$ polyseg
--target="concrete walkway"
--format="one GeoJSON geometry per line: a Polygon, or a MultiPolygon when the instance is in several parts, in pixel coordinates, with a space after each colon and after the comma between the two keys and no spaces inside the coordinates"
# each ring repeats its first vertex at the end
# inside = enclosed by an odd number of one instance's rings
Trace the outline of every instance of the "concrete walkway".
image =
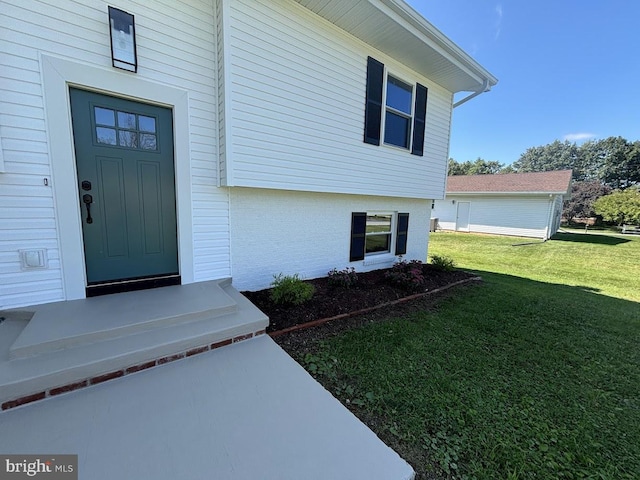
{"type": "Polygon", "coordinates": [[[413,478],[412,468],[346,409],[266,335],[258,337],[86,388],[0,413],[0,451],[4,454],[79,454],[79,479],[104,480],[122,479],[151,480],[199,479],[224,480],[360,480],[404,480],[413,478]]]}

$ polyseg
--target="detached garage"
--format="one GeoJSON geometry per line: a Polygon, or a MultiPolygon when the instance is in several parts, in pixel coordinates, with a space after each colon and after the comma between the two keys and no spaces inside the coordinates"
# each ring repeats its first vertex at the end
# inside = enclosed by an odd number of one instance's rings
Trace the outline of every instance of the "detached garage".
{"type": "Polygon", "coordinates": [[[432,212],[433,225],[438,229],[481,233],[509,235],[547,239],[559,230],[563,201],[570,197],[572,170],[568,170],[515,174],[456,176],[448,177],[445,200],[435,200],[432,212]]]}

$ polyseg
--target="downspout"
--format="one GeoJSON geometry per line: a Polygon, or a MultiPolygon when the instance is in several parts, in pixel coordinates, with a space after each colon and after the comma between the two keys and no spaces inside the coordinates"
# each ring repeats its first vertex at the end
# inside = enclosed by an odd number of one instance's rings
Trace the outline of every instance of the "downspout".
{"type": "Polygon", "coordinates": [[[481,89],[471,94],[457,102],[453,104],[453,108],[455,108],[463,104],[481,94],[490,90],[489,84],[489,80],[485,78],[483,82],[483,85],[481,89]]]}

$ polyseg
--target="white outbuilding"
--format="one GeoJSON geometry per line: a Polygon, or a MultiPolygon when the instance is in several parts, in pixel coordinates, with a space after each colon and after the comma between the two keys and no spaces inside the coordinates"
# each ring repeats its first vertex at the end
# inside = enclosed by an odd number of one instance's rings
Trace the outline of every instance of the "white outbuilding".
{"type": "Polygon", "coordinates": [[[570,196],[572,170],[567,170],[557,171],[511,174],[456,176],[448,176],[445,200],[435,200],[431,216],[433,225],[436,229],[529,237],[548,239],[559,229],[563,203],[570,196]]]}

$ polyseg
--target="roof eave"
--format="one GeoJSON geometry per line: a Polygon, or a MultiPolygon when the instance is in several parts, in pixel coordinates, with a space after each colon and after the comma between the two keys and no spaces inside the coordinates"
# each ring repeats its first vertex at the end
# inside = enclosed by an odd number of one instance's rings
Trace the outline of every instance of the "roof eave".
{"type": "Polygon", "coordinates": [[[468,91],[475,92],[488,90],[498,82],[497,78],[490,73],[403,0],[315,0],[295,0],[303,6],[340,28],[409,67],[453,93],[468,91]]]}

